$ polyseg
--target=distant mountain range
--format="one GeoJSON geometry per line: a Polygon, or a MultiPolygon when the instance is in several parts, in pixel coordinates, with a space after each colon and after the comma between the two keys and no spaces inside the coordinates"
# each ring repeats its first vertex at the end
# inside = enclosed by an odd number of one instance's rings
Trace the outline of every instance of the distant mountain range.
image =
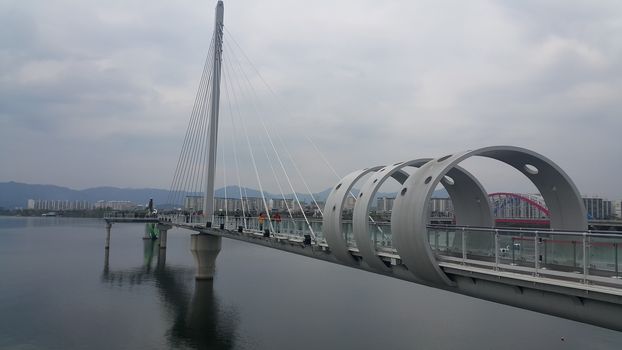
{"type": "MultiPolygon", "coordinates": [[[[136,189],[132,188],[100,187],[78,190],[52,185],[30,184],[14,182],[0,182],[0,206],[7,209],[20,208],[26,208],[28,199],[63,200],[82,200],[94,203],[100,200],[111,201],[115,200],[124,201],[129,201],[139,204],[147,203],[151,197],[158,206],[167,203],[169,191],[164,189],[148,188],[136,189]]],[[[215,197],[225,197],[225,191],[228,198],[240,198],[240,190],[238,186],[229,186],[225,188],[220,188],[215,191],[215,197]]],[[[242,188],[243,195],[251,197],[262,197],[259,190],[248,188],[242,188]]],[[[332,188],[313,194],[317,201],[325,201],[332,188]]],[[[313,200],[310,194],[297,193],[298,198],[302,201],[309,203],[313,200]]],[[[447,192],[443,190],[436,190],[433,197],[447,197],[447,192]]],[[[375,197],[394,197],[396,193],[378,193],[375,197]]],[[[267,198],[283,198],[280,194],[265,193],[267,198]]],[[[294,198],[293,194],[285,194],[285,198],[294,198]]],[[[354,189],[353,193],[358,194],[358,190],[354,189]]]]}

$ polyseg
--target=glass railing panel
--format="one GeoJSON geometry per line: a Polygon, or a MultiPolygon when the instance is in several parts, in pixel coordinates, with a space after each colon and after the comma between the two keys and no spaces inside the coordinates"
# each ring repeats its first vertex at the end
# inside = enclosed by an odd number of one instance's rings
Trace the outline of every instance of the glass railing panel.
{"type": "Polygon", "coordinates": [[[533,235],[527,235],[511,230],[497,229],[494,233],[494,237],[495,243],[494,248],[496,252],[495,261],[500,264],[519,265],[527,267],[534,267],[534,249],[535,239],[533,235]]]}
{"type": "Polygon", "coordinates": [[[622,235],[587,232],[574,232],[542,231],[526,229],[479,228],[442,226],[429,226],[428,231],[428,238],[431,249],[438,255],[450,256],[492,263],[487,265],[494,269],[509,265],[533,268],[534,273],[543,273],[547,270],[570,273],[586,283],[595,283],[593,277],[622,278],[622,235]]]}
{"type": "Polygon", "coordinates": [[[384,250],[392,248],[392,241],[391,228],[390,223],[384,222],[369,222],[368,225],[367,231],[373,247],[377,250],[380,249],[384,249],[384,250]]]}
{"type": "Polygon", "coordinates": [[[597,237],[590,237],[588,250],[589,254],[588,262],[589,268],[588,274],[597,276],[620,278],[622,277],[620,266],[620,246],[621,241],[619,238],[597,237]]]}
{"type": "Polygon", "coordinates": [[[353,228],[353,226],[351,220],[343,220],[342,223],[342,235],[348,247],[356,247],[356,243],[354,239],[353,228]]]}
{"type": "Polygon", "coordinates": [[[430,244],[432,250],[438,253],[443,253],[447,255],[452,255],[460,253],[460,247],[456,247],[458,248],[453,250],[454,246],[455,231],[447,228],[436,228],[432,229],[428,229],[428,237],[430,244]]]}
{"type": "Polygon", "coordinates": [[[582,241],[579,236],[573,235],[557,235],[544,232],[539,234],[538,247],[538,254],[537,259],[541,268],[555,270],[573,272],[580,272],[583,265],[583,258],[582,241]]]}

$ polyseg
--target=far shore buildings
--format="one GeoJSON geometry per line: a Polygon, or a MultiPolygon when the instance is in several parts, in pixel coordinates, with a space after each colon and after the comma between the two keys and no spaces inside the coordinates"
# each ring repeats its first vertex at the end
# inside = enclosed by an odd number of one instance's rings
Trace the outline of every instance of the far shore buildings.
{"type": "MultiPolygon", "coordinates": [[[[270,199],[266,198],[265,203],[263,198],[259,197],[227,198],[218,197],[214,197],[214,212],[224,211],[230,213],[238,212],[247,214],[256,215],[267,210],[271,212],[279,212],[284,213],[289,211],[293,214],[301,213],[301,207],[307,212],[319,211],[323,209],[325,203],[321,201],[309,203],[302,201],[298,202],[295,198],[276,198],[270,199]]],[[[183,210],[194,212],[198,212],[203,210],[203,196],[186,196],[184,200],[183,210]]],[[[353,202],[351,206],[353,209],[353,202]]]]}
{"type": "Polygon", "coordinates": [[[100,200],[95,203],[94,208],[97,209],[105,209],[121,211],[126,211],[139,209],[145,207],[130,201],[106,201],[100,200]]]}
{"type": "MultiPolygon", "coordinates": [[[[597,196],[583,196],[583,201],[586,209],[586,213],[589,220],[601,220],[622,219],[622,200],[613,201],[601,198],[597,196]]],[[[514,198],[510,198],[501,204],[500,202],[491,203],[495,217],[512,218],[541,218],[540,215],[534,215],[532,212],[536,211],[536,208],[531,207],[529,203],[514,198]]],[[[452,217],[454,214],[453,206],[450,198],[431,198],[430,203],[430,217],[452,217]]],[[[395,197],[379,197],[377,200],[376,213],[390,213],[393,208],[395,197]]],[[[540,195],[522,194],[521,197],[539,197],[544,202],[540,195]]]]}
{"type": "Polygon", "coordinates": [[[37,210],[51,210],[55,211],[68,210],[88,210],[93,208],[93,206],[90,202],[77,200],[72,201],[68,200],[54,200],[32,199],[27,200],[27,208],[37,210]]]}
{"type": "MultiPolygon", "coordinates": [[[[325,203],[318,201],[319,210],[314,202],[307,203],[303,201],[299,204],[295,198],[276,198],[264,200],[260,197],[229,198],[215,197],[214,202],[214,211],[225,211],[232,214],[237,211],[252,215],[256,215],[261,212],[265,212],[267,207],[268,211],[273,212],[277,211],[283,213],[290,211],[294,214],[300,214],[302,208],[308,213],[323,211],[325,203]]],[[[622,200],[613,201],[594,196],[583,196],[583,200],[589,220],[622,219],[622,200]]],[[[502,208],[493,208],[502,204],[496,202],[491,204],[495,216],[506,218],[521,218],[526,217],[541,218],[541,215],[535,216],[528,213],[536,209],[530,207],[529,203],[514,198],[503,202],[502,208]]],[[[430,211],[430,217],[454,217],[454,210],[451,198],[431,198],[429,207],[430,211]]],[[[395,197],[377,197],[374,210],[379,214],[390,215],[393,209],[395,197]]],[[[186,196],[183,209],[189,211],[203,211],[203,196],[186,196]]],[[[344,212],[352,212],[356,202],[354,196],[348,196],[344,202],[344,212]]],[[[521,197],[533,197],[538,195],[524,194],[521,197]]]]}
{"type": "Polygon", "coordinates": [[[608,200],[595,196],[583,196],[583,201],[586,209],[587,215],[589,220],[606,220],[614,218],[614,204],[612,201],[608,200]]]}
{"type": "Polygon", "coordinates": [[[622,201],[620,200],[615,200],[617,201],[613,201],[612,210],[613,208],[613,215],[615,219],[622,219],[622,201]]]}
{"type": "Polygon", "coordinates": [[[36,199],[29,199],[27,202],[27,209],[36,210],[63,211],[73,211],[97,209],[124,211],[139,210],[145,207],[130,201],[121,201],[117,200],[109,201],[101,200],[93,203],[83,200],[58,200],[36,199]]]}

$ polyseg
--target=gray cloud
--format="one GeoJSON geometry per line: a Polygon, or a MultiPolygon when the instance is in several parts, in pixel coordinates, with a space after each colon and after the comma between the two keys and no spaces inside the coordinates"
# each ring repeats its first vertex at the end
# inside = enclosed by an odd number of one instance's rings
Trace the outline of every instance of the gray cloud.
{"type": "MultiPolygon", "coordinates": [[[[240,92],[236,101],[249,129],[266,187],[276,193],[267,160],[262,156],[259,117],[284,140],[314,191],[333,185],[334,176],[304,137],[312,138],[339,173],[404,159],[434,156],[494,144],[511,144],[533,149],[558,162],[574,179],[582,192],[622,198],[618,179],[622,164],[618,132],[622,129],[622,20],[622,8],[617,1],[595,3],[566,1],[439,1],[239,1],[226,1],[225,61],[230,65],[243,59],[228,36],[232,33],[277,95],[273,97],[250,67],[245,68],[260,100],[242,91],[247,79],[231,72],[225,76],[240,92]]],[[[183,138],[213,27],[213,3],[202,1],[110,1],[66,1],[47,2],[0,1],[0,19],[8,30],[0,32],[0,150],[0,179],[84,187],[101,185],[169,187],[183,138]]],[[[465,166],[481,175],[490,190],[508,189],[528,192],[531,186],[507,169],[485,161],[472,161],[465,166]]],[[[243,164],[250,163],[239,124],[235,135],[231,125],[229,108],[222,104],[221,143],[228,159],[224,164],[230,177],[235,170],[231,157],[233,135],[243,164]]],[[[241,175],[245,184],[256,187],[253,171],[246,164],[241,175]]]]}

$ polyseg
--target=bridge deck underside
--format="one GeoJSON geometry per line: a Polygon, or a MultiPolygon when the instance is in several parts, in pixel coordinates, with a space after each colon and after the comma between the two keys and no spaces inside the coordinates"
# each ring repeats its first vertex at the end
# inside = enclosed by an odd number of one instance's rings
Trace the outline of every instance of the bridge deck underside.
{"type": "Polygon", "coordinates": [[[356,248],[350,248],[351,263],[345,263],[334,256],[326,244],[314,242],[306,246],[301,236],[280,234],[264,237],[262,232],[257,230],[244,230],[240,232],[234,230],[210,228],[195,224],[174,224],[174,226],[198,232],[242,241],[364,270],[428,286],[535,311],[622,331],[622,281],[615,279],[592,275],[586,280],[577,279],[577,273],[551,270],[545,268],[535,271],[533,267],[507,264],[498,264],[481,260],[459,258],[450,256],[439,256],[439,263],[444,272],[455,282],[457,286],[436,285],[416,278],[401,261],[399,256],[392,250],[379,251],[378,255],[390,269],[386,270],[375,269],[362,262],[356,248]]]}

